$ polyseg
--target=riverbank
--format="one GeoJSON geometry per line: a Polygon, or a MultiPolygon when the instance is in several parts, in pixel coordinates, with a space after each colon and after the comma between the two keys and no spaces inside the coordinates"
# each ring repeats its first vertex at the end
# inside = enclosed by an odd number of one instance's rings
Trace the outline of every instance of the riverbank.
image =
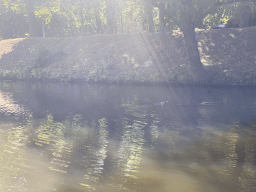
{"type": "MultiPolygon", "coordinates": [[[[193,81],[189,72],[189,65],[183,38],[181,33],[176,33],[172,34],[139,34],[105,35],[80,37],[32,38],[10,39],[0,41],[0,78],[5,79],[32,80],[69,81],[98,82],[124,83],[126,82],[139,83],[150,83],[187,84],[193,81]]],[[[202,62],[206,70],[210,72],[213,76],[212,84],[227,85],[256,85],[256,26],[251,28],[235,29],[207,30],[197,32],[197,36],[202,62]]]]}

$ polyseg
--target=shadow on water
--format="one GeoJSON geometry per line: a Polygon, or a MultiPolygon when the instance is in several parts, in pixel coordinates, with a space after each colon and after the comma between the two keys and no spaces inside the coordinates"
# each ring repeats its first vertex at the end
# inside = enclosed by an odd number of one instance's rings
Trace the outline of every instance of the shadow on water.
{"type": "Polygon", "coordinates": [[[76,192],[99,191],[108,192],[135,191],[142,192],[175,191],[230,192],[255,191],[256,161],[256,125],[253,121],[255,114],[256,95],[254,90],[246,89],[226,89],[182,88],[115,86],[55,84],[48,84],[16,82],[0,82],[0,188],[4,191],[72,191],[76,192]]]}

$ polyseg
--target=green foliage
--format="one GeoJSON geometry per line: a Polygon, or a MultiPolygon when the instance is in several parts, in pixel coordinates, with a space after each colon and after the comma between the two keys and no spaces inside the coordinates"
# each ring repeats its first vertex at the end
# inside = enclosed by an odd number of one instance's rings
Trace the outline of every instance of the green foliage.
{"type": "Polygon", "coordinates": [[[21,13],[18,12],[18,13],[9,8],[10,9],[5,9],[3,3],[1,7],[1,4],[2,2],[0,0],[0,38],[8,39],[9,38],[17,38],[26,36],[24,35],[28,29],[28,24],[27,24],[25,16],[21,13]]]}
{"type": "Polygon", "coordinates": [[[229,19],[233,17],[234,17],[235,13],[236,13],[237,3],[234,3],[230,4],[226,4],[222,6],[216,7],[219,9],[216,9],[215,13],[209,14],[204,18],[204,24],[208,26],[217,26],[219,24],[226,24],[229,19]]]}
{"type": "MultiPolygon", "coordinates": [[[[131,32],[139,32],[143,31],[143,25],[145,21],[145,15],[143,7],[143,2],[138,0],[129,0],[131,1],[126,1],[122,8],[123,8],[122,12],[120,13],[122,18],[123,25],[121,31],[128,33],[131,32]]],[[[119,22],[121,22],[120,20],[119,22]]]]}
{"type": "MultiPolygon", "coordinates": [[[[34,7],[34,14],[38,23],[37,28],[42,33],[42,22],[45,24],[45,33],[46,37],[59,36],[79,36],[103,33],[107,33],[107,8],[106,6],[107,0],[57,0],[32,1],[24,0],[0,0],[0,36],[3,38],[10,38],[25,37],[29,33],[27,5],[34,7]]],[[[166,26],[171,31],[184,24],[184,20],[189,14],[197,28],[202,28],[206,26],[215,26],[221,23],[227,23],[229,19],[237,17],[237,8],[242,2],[238,0],[231,1],[227,0],[192,0],[192,6],[189,7],[184,5],[181,0],[151,0],[153,7],[152,16],[155,28],[155,31],[159,31],[159,6],[161,2],[164,6],[164,21],[166,26]]],[[[145,5],[150,2],[146,0],[111,0],[112,8],[117,28],[116,32],[121,33],[132,33],[145,32],[147,28],[147,15],[145,11],[145,5]]],[[[255,12],[255,2],[250,3],[251,13],[255,12]]]]}

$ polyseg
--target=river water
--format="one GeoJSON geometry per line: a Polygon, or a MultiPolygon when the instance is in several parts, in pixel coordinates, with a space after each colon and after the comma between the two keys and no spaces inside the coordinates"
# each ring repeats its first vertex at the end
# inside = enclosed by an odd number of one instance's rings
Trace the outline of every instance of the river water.
{"type": "Polygon", "coordinates": [[[95,85],[86,85],[59,83],[37,83],[2,81],[0,87],[0,191],[57,192],[123,192],[127,191],[146,192],[256,192],[256,92],[255,88],[216,88],[145,86],[95,85]]]}

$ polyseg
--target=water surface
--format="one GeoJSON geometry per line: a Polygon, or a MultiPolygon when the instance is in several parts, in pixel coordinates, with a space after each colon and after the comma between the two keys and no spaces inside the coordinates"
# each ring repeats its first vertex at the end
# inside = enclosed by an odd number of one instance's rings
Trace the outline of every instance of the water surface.
{"type": "Polygon", "coordinates": [[[256,191],[256,123],[256,91],[252,88],[243,89],[235,88],[202,88],[147,86],[89,85],[83,85],[17,82],[3,81],[0,85],[0,190],[5,191],[29,191],[48,192],[52,191],[67,192],[86,192],[90,191],[115,192],[131,191],[146,192],[228,192],[251,192],[256,191]]]}

